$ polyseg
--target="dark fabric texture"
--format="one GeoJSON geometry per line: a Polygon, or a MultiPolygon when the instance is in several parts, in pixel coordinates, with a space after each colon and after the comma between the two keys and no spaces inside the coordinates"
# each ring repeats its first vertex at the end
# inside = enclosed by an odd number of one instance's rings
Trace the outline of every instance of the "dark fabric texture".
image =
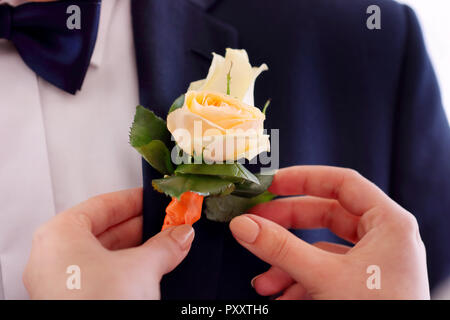
{"type": "MultiPolygon", "coordinates": [[[[255,105],[262,106],[267,98],[272,98],[265,126],[280,129],[280,166],[318,164],[353,168],[375,183],[397,202],[416,216],[428,254],[429,277],[432,288],[450,274],[450,232],[450,130],[441,102],[437,81],[426,50],[417,18],[410,8],[393,1],[297,0],[272,1],[252,0],[203,1],[165,0],[133,0],[132,9],[141,103],[164,118],[174,98],[186,91],[189,82],[206,77],[212,52],[223,54],[226,47],[247,49],[252,65],[267,63],[270,69],[257,80],[255,90],[255,105]],[[370,30],[366,27],[367,7],[374,4],[381,7],[382,30],[370,30]]],[[[196,236],[191,251],[185,261],[162,280],[162,298],[169,299],[236,299],[259,298],[249,284],[251,278],[266,270],[267,266],[238,245],[231,235],[227,224],[214,223],[203,218],[194,225],[196,236]]],[[[161,176],[144,162],[144,237],[148,238],[160,231],[169,199],[152,190],[151,179],[161,176]]],[[[326,230],[295,231],[297,235],[308,242],[340,240],[326,230]]]]}
{"type": "Polygon", "coordinates": [[[80,90],[88,68],[95,45],[100,14],[100,0],[82,0],[74,1],[65,0],[56,2],[40,3],[27,3],[14,7],[7,4],[0,5],[0,38],[4,38],[13,42],[25,63],[39,76],[61,89],[73,94],[80,90]],[[67,8],[75,3],[80,9],[80,29],[68,29],[67,20],[71,15],[67,8]]]}

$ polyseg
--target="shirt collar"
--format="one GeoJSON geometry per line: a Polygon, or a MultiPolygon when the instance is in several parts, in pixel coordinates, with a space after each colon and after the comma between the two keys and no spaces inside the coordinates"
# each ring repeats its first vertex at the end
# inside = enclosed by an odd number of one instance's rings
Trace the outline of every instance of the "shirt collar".
{"type": "Polygon", "coordinates": [[[111,19],[112,19],[115,6],[117,0],[105,0],[101,2],[101,9],[99,25],[96,43],[91,59],[90,65],[96,67],[100,67],[103,60],[104,54],[105,49],[108,36],[108,32],[110,28],[111,19]]]}

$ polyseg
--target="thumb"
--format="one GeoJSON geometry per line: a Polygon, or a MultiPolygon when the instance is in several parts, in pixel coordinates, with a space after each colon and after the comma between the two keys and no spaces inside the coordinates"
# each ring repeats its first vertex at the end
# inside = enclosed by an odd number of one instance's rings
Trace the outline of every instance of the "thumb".
{"type": "Polygon", "coordinates": [[[166,229],[148,240],[143,244],[140,247],[134,248],[135,252],[139,257],[139,261],[147,261],[146,268],[150,268],[154,273],[155,276],[160,277],[170,272],[183,261],[190,249],[194,236],[194,230],[191,225],[186,224],[166,229]]]}
{"type": "Polygon", "coordinates": [[[246,214],[234,218],[230,223],[230,229],[237,241],[243,246],[258,257],[266,262],[283,270],[296,280],[306,287],[312,288],[316,286],[319,282],[323,280],[323,270],[333,269],[337,261],[332,254],[311,245],[298,238],[290,232],[276,223],[255,215],[246,214]]]}

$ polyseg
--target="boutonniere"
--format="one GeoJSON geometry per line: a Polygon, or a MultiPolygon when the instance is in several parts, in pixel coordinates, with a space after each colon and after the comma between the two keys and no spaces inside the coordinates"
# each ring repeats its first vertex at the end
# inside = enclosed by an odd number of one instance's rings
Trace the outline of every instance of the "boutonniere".
{"type": "Polygon", "coordinates": [[[274,195],[267,191],[272,181],[273,174],[253,174],[242,164],[244,159],[251,160],[261,153],[270,151],[269,137],[264,131],[265,115],[269,100],[262,109],[254,106],[253,97],[254,83],[259,74],[269,68],[264,64],[259,67],[251,67],[246,50],[227,49],[225,57],[213,53],[213,59],[207,77],[191,83],[187,91],[175,100],[168,110],[166,121],[155,115],[152,111],[141,106],[137,107],[130,134],[130,143],[152,167],[161,173],[161,178],[151,181],[155,190],[170,196],[172,200],[166,209],[166,214],[162,229],[179,224],[192,224],[199,220],[203,211],[207,219],[220,222],[226,222],[256,205],[273,199],[274,195]]]}

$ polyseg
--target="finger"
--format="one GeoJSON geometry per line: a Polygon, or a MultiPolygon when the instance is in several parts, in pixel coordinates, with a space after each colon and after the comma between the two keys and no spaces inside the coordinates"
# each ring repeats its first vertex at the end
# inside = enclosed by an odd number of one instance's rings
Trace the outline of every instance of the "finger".
{"type": "Polygon", "coordinates": [[[309,297],[306,290],[301,284],[297,283],[295,283],[285,290],[285,292],[279,297],[275,300],[304,300],[309,299],[309,297]]]}
{"type": "Polygon", "coordinates": [[[189,225],[182,225],[180,226],[172,227],[164,230],[145,242],[144,244],[136,248],[130,249],[136,256],[137,261],[142,261],[145,269],[151,271],[153,275],[159,278],[173,270],[187,255],[194,237],[194,229],[189,225]]]}
{"type": "Polygon", "coordinates": [[[342,168],[323,166],[297,166],[278,170],[269,189],[269,191],[278,195],[310,195],[325,198],[337,199],[344,208],[353,214],[357,215],[361,215],[378,205],[392,201],[376,186],[353,170],[342,168]]]}
{"type": "Polygon", "coordinates": [[[60,214],[55,220],[60,223],[67,223],[71,224],[75,223],[83,228],[90,230],[94,235],[98,235],[107,230],[107,229],[131,218],[141,215],[142,209],[142,188],[136,188],[100,195],[83,202],[76,206],[60,214]]]}
{"type": "Polygon", "coordinates": [[[280,268],[285,271],[298,282],[313,285],[321,275],[323,269],[338,269],[334,255],[310,245],[297,237],[284,228],[277,224],[264,218],[253,215],[246,214],[237,217],[232,220],[230,224],[230,228],[237,241],[251,252],[261,259],[272,265],[280,268]]]}
{"type": "Polygon", "coordinates": [[[253,207],[249,212],[273,221],[288,229],[305,229],[326,228],[330,230],[338,236],[346,240],[354,243],[358,241],[357,229],[359,221],[359,217],[351,214],[339,204],[337,200],[326,199],[308,196],[297,197],[278,199],[253,207]]]}
{"type": "Polygon", "coordinates": [[[277,267],[271,267],[269,270],[259,275],[252,280],[252,285],[258,294],[265,296],[270,296],[278,293],[284,290],[295,282],[290,275],[281,269],[277,267]]]}
{"type": "Polygon", "coordinates": [[[110,250],[117,250],[124,249],[136,246],[140,244],[142,240],[142,226],[143,216],[138,216],[132,218],[113,227],[107,230],[101,234],[97,236],[98,239],[102,245],[106,248],[110,250]]]}
{"type": "Polygon", "coordinates": [[[325,242],[317,242],[312,245],[323,250],[337,254],[345,254],[352,248],[350,247],[345,245],[327,242],[323,241],[325,242]]]}

